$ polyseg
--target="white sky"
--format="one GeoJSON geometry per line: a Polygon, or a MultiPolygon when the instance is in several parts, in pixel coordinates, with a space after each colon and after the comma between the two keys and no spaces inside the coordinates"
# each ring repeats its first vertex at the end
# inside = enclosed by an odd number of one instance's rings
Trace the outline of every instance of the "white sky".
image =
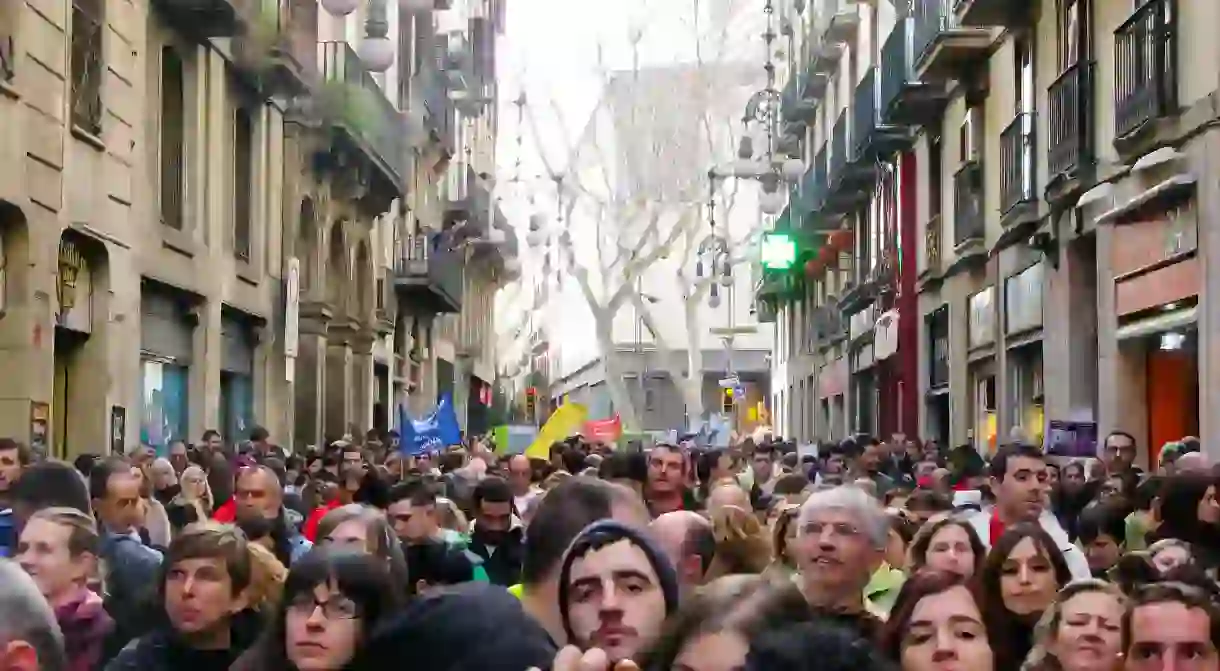
{"type": "MultiPolygon", "coordinates": [[[[641,67],[694,62],[696,34],[704,32],[704,60],[739,61],[759,64],[759,87],[763,86],[762,60],[763,0],[508,0],[506,33],[499,42],[500,128],[497,152],[499,192],[505,212],[522,237],[523,290],[530,285],[540,263],[523,239],[531,212],[543,211],[553,220],[556,206],[553,183],[547,177],[542,151],[554,169],[562,172],[567,162],[567,148],[574,145],[601,93],[602,76],[599,70],[630,71],[637,56],[641,67]],[[732,8],[732,36],[706,35],[713,5],[732,8]],[[528,122],[519,129],[515,99],[524,91],[542,137],[534,137],[528,122]],[[631,37],[643,30],[639,50],[631,49],[631,37]],[[728,57],[709,56],[708,52],[723,49],[728,57]],[[518,172],[521,180],[515,187],[508,182],[518,172]],[[703,17],[696,32],[696,14],[703,17]],[[520,158],[519,172],[513,165],[520,158]]],[[[532,291],[522,290],[511,308],[501,310],[496,327],[502,331],[518,324],[532,291]]],[[[573,308],[584,314],[583,300],[574,300],[581,305],[564,306],[569,319],[573,308]]],[[[563,335],[564,345],[571,339],[563,335]]]]}

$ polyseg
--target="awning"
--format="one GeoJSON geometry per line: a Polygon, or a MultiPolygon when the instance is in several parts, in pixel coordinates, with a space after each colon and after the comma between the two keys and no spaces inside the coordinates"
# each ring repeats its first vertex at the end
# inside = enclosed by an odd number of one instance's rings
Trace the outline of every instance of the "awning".
{"type": "Polygon", "coordinates": [[[895,309],[884,312],[877,320],[874,332],[874,356],[877,361],[882,361],[894,355],[898,351],[899,311],[895,309]]]}
{"type": "Polygon", "coordinates": [[[1116,337],[1119,341],[1152,335],[1190,326],[1197,322],[1198,306],[1164,313],[1136,321],[1118,328],[1116,332],[1116,337]]]}

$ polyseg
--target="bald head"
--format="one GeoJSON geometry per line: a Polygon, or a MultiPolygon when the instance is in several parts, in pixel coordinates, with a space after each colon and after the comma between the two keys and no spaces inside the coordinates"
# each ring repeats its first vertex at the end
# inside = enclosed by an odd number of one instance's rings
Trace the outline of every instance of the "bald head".
{"type": "Polygon", "coordinates": [[[728,506],[740,508],[748,512],[752,510],[752,505],[748,493],[742,488],[735,484],[722,484],[714,487],[709,494],[707,510],[712,513],[721,508],[728,506]]]}
{"type": "Polygon", "coordinates": [[[282,503],[283,491],[277,475],[271,469],[261,465],[242,468],[236,480],[235,495],[239,514],[262,516],[270,520],[278,517],[282,503]]]}
{"type": "Polygon", "coordinates": [[[1204,454],[1200,452],[1190,452],[1180,456],[1174,463],[1175,472],[1182,473],[1208,471],[1211,467],[1208,457],[1204,454]]]}
{"type": "Polygon", "coordinates": [[[649,529],[657,543],[661,546],[678,573],[680,582],[685,590],[702,584],[704,576],[715,552],[715,541],[711,523],[699,514],[689,511],[676,511],[661,515],[651,522],[649,529]]]}

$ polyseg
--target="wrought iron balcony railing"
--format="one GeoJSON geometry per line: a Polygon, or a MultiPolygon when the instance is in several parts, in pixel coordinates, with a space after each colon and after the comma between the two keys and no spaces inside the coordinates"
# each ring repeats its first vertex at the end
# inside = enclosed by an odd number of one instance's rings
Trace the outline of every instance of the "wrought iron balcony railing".
{"type": "Polygon", "coordinates": [[[916,61],[923,59],[934,42],[941,33],[955,26],[956,21],[952,5],[953,0],[914,0],[913,6],[914,28],[914,56],[916,61]]]}
{"type": "Polygon", "coordinates": [[[461,311],[464,281],[463,270],[464,262],[460,252],[452,251],[440,245],[443,236],[423,234],[408,235],[399,242],[394,264],[395,284],[398,291],[409,299],[408,309],[414,308],[418,311],[436,313],[452,313],[461,311]]]}
{"type": "Polygon", "coordinates": [[[985,239],[984,196],[983,180],[984,172],[982,162],[971,160],[962,165],[954,177],[954,244],[959,247],[971,241],[985,239]]]}
{"type": "Polygon", "coordinates": [[[1147,0],[1115,32],[1115,136],[1121,138],[1139,129],[1147,122],[1174,113],[1178,104],[1177,21],[1177,3],[1173,0],[1147,0]]]}
{"type": "Polygon", "coordinates": [[[1067,68],[1048,89],[1049,110],[1048,129],[1048,168],[1050,179],[1071,173],[1093,160],[1094,105],[1092,100],[1093,82],[1093,64],[1088,61],[1080,61],[1067,68]]]}
{"type": "Polygon", "coordinates": [[[404,116],[396,110],[372,75],[364,66],[359,57],[347,42],[326,41],[318,44],[319,60],[324,81],[342,85],[328,90],[333,97],[331,102],[336,104],[337,122],[358,140],[365,152],[397,188],[405,188],[406,164],[408,152],[406,143],[407,127],[404,116]]]}
{"type": "Polygon", "coordinates": [[[830,148],[829,167],[830,185],[837,185],[844,175],[846,167],[850,161],[849,123],[846,109],[841,111],[833,128],[830,148]]]}
{"type": "Polygon", "coordinates": [[[1019,113],[1000,135],[1001,202],[1001,212],[1006,213],[1022,203],[1036,200],[1036,187],[1035,183],[1036,163],[1035,143],[1036,121],[1033,113],[1019,113]]]}
{"type": "Polygon", "coordinates": [[[913,19],[908,17],[898,19],[882,47],[880,58],[881,71],[879,88],[880,106],[883,113],[892,109],[908,85],[916,80],[914,69],[914,50],[913,19]]]}
{"type": "Polygon", "coordinates": [[[854,92],[852,109],[853,147],[853,155],[860,157],[868,156],[875,133],[880,124],[879,109],[878,68],[874,66],[868,69],[854,92]]]}

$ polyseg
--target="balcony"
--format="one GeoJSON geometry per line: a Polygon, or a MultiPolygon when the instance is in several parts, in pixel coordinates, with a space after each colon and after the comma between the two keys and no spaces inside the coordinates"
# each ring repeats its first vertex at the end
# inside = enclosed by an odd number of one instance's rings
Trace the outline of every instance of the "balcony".
{"type": "Polygon", "coordinates": [[[855,2],[847,0],[821,0],[815,10],[818,32],[824,41],[830,43],[854,43],[858,36],[861,24],[861,17],[859,9],[855,2]]]}
{"type": "Polygon", "coordinates": [[[800,210],[812,215],[812,219],[817,219],[817,215],[824,205],[827,188],[827,159],[825,145],[814,158],[814,164],[809,167],[804,176],[800,185],[798,204],[798,217],[800,210]]]}
{"type": "Polygon", "coordinates": [[[1002,225],[1006,228],[1037,218],[1036,165],[1037,158],[1035,138],[1036,128],[1036,119],[1033,113],[1019,113],[1000,135],[1000,193],[1002,225]]]}
{"type": "Polygon", "coordinates": [[[829,161],[829,185],[826,202],[826,208],[830,214],[844,214],[850,212],[868,199],[871,190],[863,188],[873,177],[873,164],[868,161],[859,161],[854,154],[854,144],[851,138],[851,122],[846,109],[840,113],[832,132],[829,161]]]}
{"type": "Polygon", "coordinates": [[[989,27],[994,26],[1012,28],[1027,26],[1033,18],[1032,10],[1036,5],[1032,2],[1014,2],[1010,0],[956,0],[954,10],[961,26],[989,27]]]}
{"type": "Polygon", "coordinates": [[[425,124],[432,140],[439,145],[446,155],[452,156],[456,150],[455,128],[456,124],[455,108],[450,100],[448,87],[443,73],[433,68],[423,67],[416,76],[413,89],[418,91],[425,111],[425,124]]]}
{"type": "Polygon", "coordinates": [[[152,0],[151,4],[165,21],[174,28],[197,39],[236,37],[242,30],[250,0],[152,0]]]}
{"type": "Polygon", "coordinates": [[[816,98],[804,94],[806,76],[794,74],[783,89],[781,101],[781,108],[784,121],[799,128],[804,128],[817,107],[816,98]]]}
{"type": "Polygon", "coordinates": [[[852,113],[854,135],[853,140],[853,151],[857,161],[872,161],[879,157],[884,157],[902,149],[910,143],[910,137],[905,129],[884,123],[880,111],[880,73],[878,67],[871,67],[856,88],[853,100],[852,113]]]}
{"type": "Polygon", "coordinates": [[[920,80],[928,82],[943,82],[957,77],[963,70],[986,65],[987,55],[994,40],[992,29],[961,26],[952,10],[953,0],[914,0],[914,52],[916,60],[915,68],[920,80]]]}
{"type": "Polygon", "coordinates": [[[880,57],[880,72],[879,95],[880,116],[884,123],[896,126],[920,126],[936,122],[941,118],[949,97],[945,85],[923,83],[915,73],[914,20],[911,16],[898,20],[883,45],[880,57]]]}
{"type": "Polygon", "coordinates": [[[417,234],[409,236],[399,246],[394,265],[394,286],[400,301],[400,308],[416,315],[430,315],[460,312],[462,306],[464,261],[460,252],[452,251],[438,244],[442,236],[417,234]]]}
{"type": "Polygon", "coordinates": [[[1176,114],[1178,110],[1178,76],[1176,23],[1178,12],[1175,0],[1147,0],[1115,32],[1115,137],[1122,139],[1137,133],[1148,123],[1160,118],[1176,114]]]}
{"type": "Polygon", "coordinates": [[[1079,62],[1066,69],[1048,89],[1049,112],[1048,163],[1048,181],[1075,177],[1079,169],[1093,163],[1093,149],[1094,107],[1092,100],[1093,82],[1093,64],[1089,62],[1079,62]]]}
{"type": "Polygon", "coordinates": [[[408,155],[406,120],[388,100],[377,82],[348,43],[327,41],[316,46],[324,83],[321,95],[326,114],[337,134],[336,139],[340,149],[346,153],[360,157],[359,165],[352,166],[344,157],[331,167],[345,171],[355,169],[363,175],[367,167],[372,187],[395,199],[405,193],[408,155]]]}
{"type": "Polygon", "coordinates": [[[984,192],[984,171],[982,163],[977,160],[971,160],[964,163],[954,176],[954,219],[953,226],[955,250],[960,256],[967,249],[985,242],[984,192]]]}

